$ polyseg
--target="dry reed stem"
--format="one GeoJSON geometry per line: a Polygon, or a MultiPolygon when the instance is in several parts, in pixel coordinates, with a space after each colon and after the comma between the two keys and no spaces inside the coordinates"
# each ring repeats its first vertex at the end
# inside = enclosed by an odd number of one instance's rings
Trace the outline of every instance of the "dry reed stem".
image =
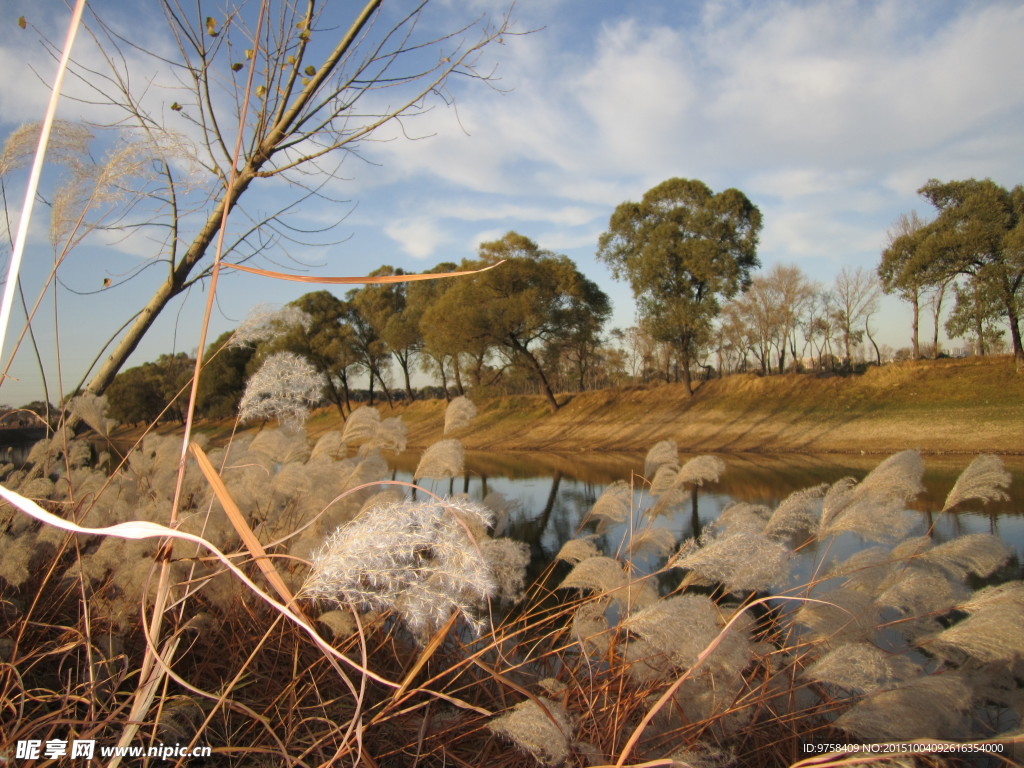
{"type": "MultiPolygon", "coordinates": [[[[286,585],[262,546],[250,527],[205,453],[197,443],[191,441],[189,448],[196,460],[199,467],[253,559],[269,583],[281,597],[286,605],[293,605],[295,596],[286,585]]],[[[295,611],[301,614],[301,609],[294,605],[295,611]]]]}

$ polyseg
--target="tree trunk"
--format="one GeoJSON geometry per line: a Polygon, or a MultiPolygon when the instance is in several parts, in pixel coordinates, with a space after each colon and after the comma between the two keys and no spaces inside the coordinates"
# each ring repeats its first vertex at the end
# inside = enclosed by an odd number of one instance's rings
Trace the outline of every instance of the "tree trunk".
{"type": "Polygon", "coordinates": [[[408,359],[402,361],[400,357],[400,364],[403,370],[405,390],[410,403],[415,400],[415,396],[411,387],[410,376],[408,368],[408,359]]]}
{"type": "Polygon", "coordinates": [[[1019,316],[1012,305],[1007,305],[1008,323],[1010,328],[1013,352],[1017,365],[1019,371],[1024,365],[1024,346],[1022,346],[1022,341],[1019,320],[1019,316]]]}
{"type": "Polygon", "coordinates": [[[461,375],[461,369],[458,354],[452,355],[453,363],[453,372],[458,393],[461,397],[465,395],[465,390],[461,375]]]}
{"type": "MultiPolygon", "coordinates": [[[[385,395],[385,397],[390,408],[393,408],[393,400],[390,391],[379,370],[375,369],[374,371],[385,395]]],[[[371,376],[371,382],[372,380],[372,374],[371,376]]]]}
{"type": "Polygon", "coordinates": [[[346,373],[339,377],[342,384],[344,403],[344,405],[350,415],[352,411],[350,400],[350,391],[346,373]]]}
{"type": "Polygon", "coordinates": [[[136,348],[169,301],[184,290],[189,275],[194,267],[203,257],[219,231],[226,207],[229,212],[254,178],[259,167],[251,164],[244,167],[230,191],[221,198],[204,225],[180,260],[146,305],[128,330],[86,387],[87,391],[100,396],[110,384],[124,363],[136,348]]]}
{"type": "Polygon", "coordinates": [[[912,351],[913,359],[917,360],[921,358],[919,338],[919,295],[916,289],[911,298],[912,314],[912,351]]]}
{"type": "Polygon", "coordinates": [[[942,283],[937,289],[934,307],[933,321],[934,321],[933,337],[934,357],[938,359],[940,352],[939,344],[938,340],[939,336],[939,325],[941,313],[941,309],[945,291],[948,282],[942,283]]]}
{"type": "Polygon", "coordinates": [[[693,392],[690,370],[690,361],[689,354],[684,350],[680,350],[682,381],[687,397],[692,396],[693,392]]]}
{"type": "Polygon", "coordinates": [[[881,366],[881,360],[879,348],[874,339],[870,331],[869,325],[867,319],[865,322],[865,332],[868,338],[875,350],[876,354],[876,361],[878,366],[881,366]]]}
{"type": "Polygon", "coordinates": [[[539,362],[531,352],[517,339],[513,337],[510,339],[512,348],[524,356],[533,369],[542,392],[545,396],[547,400],[552,413],[556,413],[560,406],[539,362]]]}
{"type": "Polygon", "coordinates": [[[451,399],[448,387],[447,376],[443,358],[438,363],[442,387],[444,392],[444,396],[447,403],[451,403],[451,399]]]}

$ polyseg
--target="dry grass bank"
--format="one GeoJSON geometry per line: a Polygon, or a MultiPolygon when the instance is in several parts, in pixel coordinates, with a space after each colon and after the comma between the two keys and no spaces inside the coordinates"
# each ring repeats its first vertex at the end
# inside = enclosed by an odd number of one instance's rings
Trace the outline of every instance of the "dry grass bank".
{"type": "MultiPolygon", "coordinates": [[[[740,375],[702,383],[692,398],[687,398],[679,385],[655,385],[560,396],[566,403],[557,414],[550,414],[541,397],[497,398],[478,402],[479,414],[473,425],[458,435],[469,450],[644,451],[660,439],[675,439],[682,451],[738,452],[889,453],[912,447],[928,453],[1024,453],[1024,377],[1015,372],[1012,357],[900,363],[870,370],[862,376],[821,378],[805,375],[763,377],[740,375]]],[[[409,428],[410,447],[422,447],[442,437],[444,402],[432,401],[396,408],[409,428]]],[[[324,411],[308,425],[312,434],[337,426],[336,415],[324,411]]]]}

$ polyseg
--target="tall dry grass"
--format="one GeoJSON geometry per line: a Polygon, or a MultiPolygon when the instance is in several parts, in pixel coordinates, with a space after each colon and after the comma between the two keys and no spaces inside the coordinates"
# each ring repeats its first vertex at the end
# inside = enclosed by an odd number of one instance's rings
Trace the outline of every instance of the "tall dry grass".
{"type": "MultiPolygon", "coordinates": [[[[1024,599],[1013,556],[998,538],[977,534],[939,543],[893,511],[920,487],[920,457],[900,453],[859,482],[847,480],[797,493],[773,509],[736,504],[695,540],[664,542],[667,530],[643,510],[661,503],[651,492],[617,485],[596,501],[592,515],[533,584],[525,584],[526,546],[493,535],[494,513],[476,501],[437,498],[390,482],[387,460],[374,445],[378,420],[354,413],[360,448],[331,433],[312,444],[297,425],[272,427],[208,450],[225,487],[219,495],[192,460],[186,466],[180,528],[218,546],[261,589],[291,606],[295,621],[277,611],[204,549],[184,541],[129,540],[55,532],[5,505],[0,576],[5,631],[0,638],[4,750],[22,738],[93,738],[111,745],[123,737],[150,639],[145,632],[160,562],[168,565],[173,623],[158,649],[168,667],[132,743],[189,742],[211,745],[216,765],[730,765],[792,765],[807,756],[805,744],[948,739],[1012,742],[1019,722],[1024,599]],[[826,553],[808,583],[789,577],[789,565],[810,542],[826,553]],[[853,536],[870,545],[844,560],[828,557],[835,540],[853,536]],[[244,518],[238,525],[223,507],[227,498],[244,518]],[[899,534],[879,537],[879,519],[899,534]],[[245,528],[259,541],[247,546],[245,528]]],[[[96,529],[140,519],[159,520],[177,485],[175,441],[151,435],[110,475],[93,468],[75,440],[36,451],[33,465],[6,471],[5,486],[36,493],[41,506],[96,529]],[[78,456],[68,482],[52,482],[48,468],[78,456]]],[[[987,457],[967,470],[962,482],[980,502],[1005,492],[1007,476],[987,457]]]]}

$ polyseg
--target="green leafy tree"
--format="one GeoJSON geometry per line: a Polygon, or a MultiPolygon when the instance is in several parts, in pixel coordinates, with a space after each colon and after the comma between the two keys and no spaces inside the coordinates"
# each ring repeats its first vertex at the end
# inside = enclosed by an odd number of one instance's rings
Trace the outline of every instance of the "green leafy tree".
{"type": "Polygon", "coordinates": [[[309,319],[309,325],[292,324],[260,348],[260,355],[264,357],[275,352],[291,351],[307,359],[323,377],[325,398],[335,405],[342,416],[351,409],[350,377],[354,368],[360,364],[361,357],[352,323],[353,306],[325,289],[305,294],[289,304],[305,312],[309,319]]]}
{"type": "Polygon", "coordinates": [[[889,245],[883,252],[878,269],[878,274],[883,291],[887,294],[895,293],[902,299],[910,304],[912,309],[912,353],[915,360],[920,358],[919,324],[921,295],[929,281],[928,272],[918,268],[916,256],[917,250],[924,238],[924,223],[915,211],[908,214],[902,214],[888,231],[889,245]]]}
{"type": "MultiPolygon", "coordinates": [[[[355,292],[351,300],[355,309],[398,362],[403,373],[406,395],[410,401],[415,398],[411,385],[410,368],[423,343],[419,323],[418,305],[414,303],[410,306],[408,299],[408,283],[369,284],[355,292]]],[[[373,271],[370,276],[404,275],[405,271],[388,266],[383,266],[373,271]]]]}
{"type": "Polygon", "coordinates": [[[106,393],[109,405],[109,415],[121,423],[154,422],[162,420],[184,421],[184,404],[179,396],[188,384],[194,369],[194,359],[183,352],[172,355],[161,355],[157,360],[126,370],[118,375],[106,393]]]}
{"type": "Polygon", "coordinates": [[[608,299],[599,288],[584,277],[568,257],[543,250],[529,238],[510,231],[500,240],[482,243],[479,248],[479,260],[464,264],[463,269],[476,269],[505,262],[486,272],[453,282],[432,310],[449,312],[447,319],[465,350],[495,349],[511,363],[525,367],[531,373],[553,412],[559,405],[539,353],[540,347],[557,339],[569,338],[584,325],[596,322],[598,329],[609,313],[608,299]]]}
{"type": "Polygon", "coordinates": [[[368,377],[369,405],[374,405],[375,382],[379,382],[389,405],[394,405],[387,380],[390,370],[390,351],[381,334],[381,329],[371,320],[372,312],[361,310],[360,302],[361,289],[352,289],[346,295],[348,309],[346,320],[352,332],[352,342],[357,356],[358,364],[366,373],[368,377]]]}
{"type": "Polygon", "coordinates": [[[938,216],[926,229],[926,237],[915,253],[915,266],[949,277],[957,274],[969,276],[974,290],[984,294],[980,301],[999,303],[1009,326],[1013,353],[1019,368],[1024,365],[1024,347],[1021,340],[1020,317],[1024,301],[1024,187],[1018,185],[1009,191],[988,179],[942,182],[931,180],[918,191],[937,208],[938,216]]]}
{"type": "Polygon", "coordinates": [[[618,206],[610,220],[608,231],[601,236],[597,257],[610,267],[615,278],[629,280],[641,321],[656,340],[670,343],[676,351],[687,393],[692,393],[690,370],[699,346],[709,338],[713,318],[718,314],[721,300],[730,298],[749,284],[751,272],[759,265],[756,249],[762,222],[760,210],[739,190],[731,189],[715,194],[702,181],[672,178],[647,191],[640,202],[626,202],[618,206]]]}
{"type": "Polygon", "coordinates": [[[1002,319],[1004,310],[998,299],[998,292],[986,290],[975,279],[964,285],[954,283],[955,305],[945,324],[947,334],[952,338],[967,338],[975,347],[978,355],[989,354],[1005,346],[1002,338],[1004,331],[997,326],[1002,319]]]}
{"type": "MultiPolygon", "coordinates": [[[[450,286],[452,279],[418,281],[407,284],[407,314],[410,319],[415,318],[421,340],[421,361],[425,370],[436,369],[446,400],[450,400],[447,375],[449,365],[455,378],[458,395],[465,395],[459,362],[459,345],[455,334],[451,333],[454,325],[435,313],[434,309],[450,286]]],[[[458,265],[452,262],[442,262],[427,272],[451,272],[458,269],[458,265]]]]}
{"type": "Polygon", "coordinates": [[[549,343],[549,353],[561,360],[574,371],[572,386],[578,391],[583,391],[588,374],[602,362],[602,328],[610,315],[611,307],[607,295],[592,281],[577,272],[578,282],[568,293],[569,298],[564,317],[566,332],[553,337],[549,343]]]}

